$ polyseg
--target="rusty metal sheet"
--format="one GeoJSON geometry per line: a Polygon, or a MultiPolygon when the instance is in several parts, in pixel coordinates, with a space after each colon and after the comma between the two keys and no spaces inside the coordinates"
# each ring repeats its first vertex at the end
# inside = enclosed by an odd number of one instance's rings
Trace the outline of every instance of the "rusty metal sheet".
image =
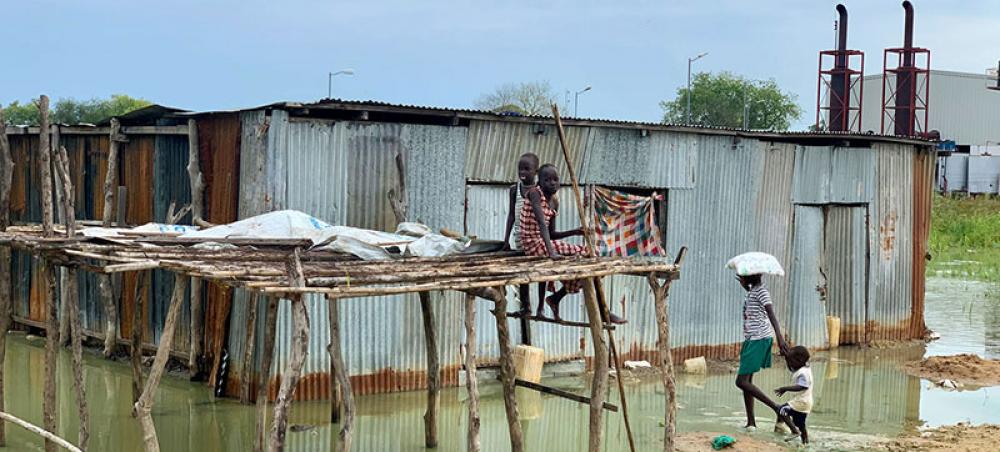
{"type": "Polygon", "coordinates": [[[930,152],[919,152],[914,155],[912,207],[913,219],[912,291],[913,297],[911,310],[912,314],[910,330],[911,337],[922,337],[927,329],[924,320],[924,314],[926,283],[926,267],[929,248],[929,238],[931,226],[932,198],[933,194],[934,154],[930,152]]]}
{"type": "Polygon", "coordinates": [[[914,147],[894,144],[878,144],[874,146],[878,152],[877,169],[878,190],[870,223],[872,242],[870,246],[872,262],[870,292],[875,294],[870,298],[867,313],[868,327],[866,333],[868,340],[884,339],[889,340],[909,339],[913,304],[913,217],[914,147]]]}

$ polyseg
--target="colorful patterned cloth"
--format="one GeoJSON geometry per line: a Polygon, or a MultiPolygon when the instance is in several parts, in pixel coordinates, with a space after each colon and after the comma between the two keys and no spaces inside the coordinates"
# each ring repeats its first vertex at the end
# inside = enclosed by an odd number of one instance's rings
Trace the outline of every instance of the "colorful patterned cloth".
{"type": "Polygon", "coordinates": [[[603,256],[665,256],[660,239],[660,231],[655,220],[653,202],[656,198],[633,195],[595,186],[594,193],[594,230],[597,253],[603,256]]]}

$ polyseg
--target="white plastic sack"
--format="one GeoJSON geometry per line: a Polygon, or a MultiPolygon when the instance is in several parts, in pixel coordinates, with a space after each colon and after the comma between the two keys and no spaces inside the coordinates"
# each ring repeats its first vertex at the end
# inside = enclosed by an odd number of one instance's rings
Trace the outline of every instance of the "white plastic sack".
{"type": "Polygon", "coordinates": [[[388,260],[394,257],[382,247],[369,244],[345,235],[336,237],[332,242],[323,248],[331,251],[353,255],[364,260],[373,261],[388,260]]]}
{"type": "Polygon", "coordinates": [[[145,223],[147,224],[130,229],[131,232],[154,234],[174,233],[179,234],[185,234],[199,230],[199,228],[195,226],[183,225],[177,225],[157,223],[145,223]]]}
{"type": "Polygon", "coordinates": [[[197,231],[188,232],[181,236],[185,238],[250,238],[273,239],[308,239],[317,243],[327,236],[329,230],[332,226],[305,213],[293,210],[284,210],[267,213],[242,220],[197,231]]]}
{"type": "Polygon", "coordinates": [[[465,244],[454,239],[449,238],[439,234],[430,233],[414,241],[407,246],[406,251],[406,256],[427,257],[437,257],[461,253],[465,246],[465,244]]]}
{"type": "Polygon", "coordinates": [[[434,232],[424,224],[412,222],[402,222],[397,227],[397,234],[415,237],[423,237],[434,232]]]}

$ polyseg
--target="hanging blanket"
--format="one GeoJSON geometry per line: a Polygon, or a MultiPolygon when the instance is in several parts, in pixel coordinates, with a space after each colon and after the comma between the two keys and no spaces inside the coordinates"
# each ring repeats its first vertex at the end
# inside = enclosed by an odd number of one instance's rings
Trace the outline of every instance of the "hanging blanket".
{"type": "Polygon", "coordinates": [[[655,197],[647,197],[632,195],[596,186],[594,190],[594,218],[597,253],[603,256],[665,256],[660,240],[660,231],[656,223],[653,208],[655,197]]]}

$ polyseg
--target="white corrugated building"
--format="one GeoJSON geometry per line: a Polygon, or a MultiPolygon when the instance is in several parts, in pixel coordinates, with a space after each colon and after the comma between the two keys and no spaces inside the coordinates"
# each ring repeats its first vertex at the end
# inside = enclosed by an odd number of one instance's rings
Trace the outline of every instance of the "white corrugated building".
{"type": "MultiPolygon", "coordinates": [[[[939,130],[942,140],[952,140],[960,146],[996,144],[1000,143],[1000,91],[987,89],[987,86],[996,86],[996,76],[948,71],[931,70],[930,83],[928,130],[939,130]]],[[[881,131],[882,74],[864,76],[862,131],[881,131]]]]}
{"type": "MultiPolygon", "coordinates": [[[[1000,117],[1000,90],[988,89],[997,86],[996,74],[980,74],[931,70],[927,130],[939,130],[941,139],[955,141],[957,153],[940,156],[938,163],[936,182],[939,191],[954,191],[995,194],[1000,192],[1000,117]]],[[[881,132],[883,80],[881,73],[864,77],[862,131],[881,132]]],[[[891,130],[891,121],[884,125],[891,130]]],[[[887,89],[886,97],[892,92],[887,89]]]]}

